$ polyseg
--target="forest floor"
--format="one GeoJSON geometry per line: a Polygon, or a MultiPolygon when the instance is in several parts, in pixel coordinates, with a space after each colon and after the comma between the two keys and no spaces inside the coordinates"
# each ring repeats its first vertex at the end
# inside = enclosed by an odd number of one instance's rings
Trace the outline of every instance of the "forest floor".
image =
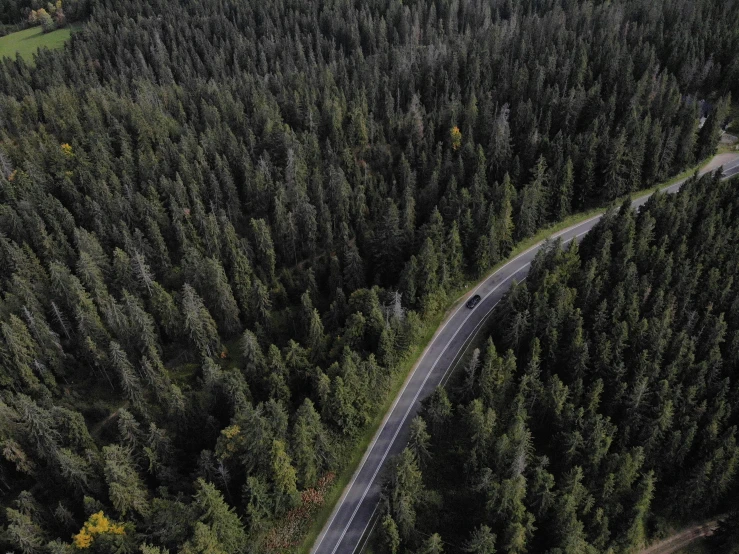
{"type": "Polygon", "coordinates": [[[666,539],[652,545],[645,549],[641,550],[638,554],[670,554],[677,553],[691,544],[704,537],[710,536],[714,532],[718,524],[717,520],[708,522],[692,526],[685,529],[666,539]]]}

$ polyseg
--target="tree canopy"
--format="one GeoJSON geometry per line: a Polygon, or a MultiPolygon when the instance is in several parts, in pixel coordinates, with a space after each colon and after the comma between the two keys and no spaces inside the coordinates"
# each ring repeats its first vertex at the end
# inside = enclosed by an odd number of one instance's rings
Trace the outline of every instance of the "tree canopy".
{"type": "MultiPolygon", "coordinates": [[[[690,180],[678,195],[656,195],[637,213],[626,205],[610,210],[580,245],[551,242],[538,255],[526,280],[509,291],[492,326],[492,335],[473,375],[460,375],[451,387],[452,416],[443,427],[431,427],[427,464],[413,486],[441,496],[441,502],[421,504],[414,512],[414,532],[399,535],[406,547],[425,549],[426,538],[435,532],[450,544],[467,544],[471,552],[634,552],[669,528],[715,518],[724,521],[713,543],[721,553],[736,548],[737,477],[737,370],[739,362],[739,302],[735,282],[739,225],[739,179],[721,182],[716,174],[690,180]]],[[[388,487],[392,499],[403,493],[407,486],[390,481],[388,487]]],[[[420,421],[433,421],[434,402],[428,401],[420,421]]],[[[398,522],[394,501],[387,511],[398,522]]]]}
{"type": "MultiPolygon", "coordinates": [[[[739,6],[719,0],[396,1],[68,0],[63,12],[86,20],[61,51],[40,50],[33,66],[19,58],[0,62],[0,548],[21,552],[65,552],[83,547],[102,552],[276,552],[294,547],[367,425],[382,405],[404,357],[418,341],[423,319],[445,308],[453,291],[505,258],[519,240],[572,213],[666,179],[713,152],[731,95],[739,98],[739,6]],[[710,106],[708,120],[699,131],[699,106],[710,106]]],[[[591,528],[582,528],[592,470],[581,467],[582,444],[591,445],[614,473],[614,488],[629,482],[640,499],[616,516],[605,512],[592,526],[614,516],[636,541],[644,535],[643,519],[664,488],[661,471],[648,472],[643,462],[668,436],[674,457],[687,465],[704,424],[685,415],[697,409],[717,433],[706,446],[720,459],[688,476],[702,487],[727,487],[734,442],[728,427],[733,388],[723,383],[729,315],[707,319],[684,303],[692,291],[717,308],[732,297],[718,266],[714,273],[690,261],[681,244],[666,244],[659,260],[674,256],[691,264],[687,274],[675,262],[656,265],[665,284],[680,274],[680,289],[642,323],[638,308],[646,289],[609,299],[600,317],[623,316],[600,352],[586,330],[607,289],[606,268],[618,279],[641,282],[630,261],[671,228],[652,225],[603,239],[604,260],[617,248],[622,265],[589,267],[586,310],[566,310],[572,294],[558,289],[556,319],[548,318],[549,301],[518,287],[508,310],[504,349],[486,348],[470,375],[464,411],[444,391],[435,394],[423,420],[416,420],[404,470],[415,488],[433,458],[434,436],[462,417],[475,456],[464,462],[469,472],[482,471],[503,427],[509,444],[496,455],[512,469],[501,482],[488,478],[489,509],[507,524],[477,522],[460,543],[480,552],[522,549],[540,528],[527,496],[538,493],[543,514],[554,505],[578,544],[594,540],[591,528]],[[572,466],[566,499],[550,480],[551,466],[522,455],[532,442],[526,417],[506,417],[493,405],[516,396],[519,361],[540,372],[555,358],[569,370],[534,393],[562,423],[597,421],[570,412],[570,404],[599,413],[601,390],[624,378],[614,409],[643,414],[623,441],[654,432],[653,442],[614,461],[607,456],[615,431],[607,416],[567,437],[572,466]],[[697,359],[712,394],[685,382],[676,403],[668,375],[685,373],[678,362],[654,383],[651,350],[675,318],[689,318],[679,359],[697,359]],[[615,365],[600,385],[587,381],[599,359],[617,360],[625,351],[638,365],[615,365]],[[655,398],[664,403],[657,431],[645,427],[655,398]],[[541,484],[527,482],[538,462],[541,484]],[[554,348],[560,336],[568,340],[566,352],[554,348]],[[699,271],[711,287],[698,287],[699,271]]],[[[399,548],[426,507],[399,493],[383,526],[388,548],[399,548]]],[[[700,228],[707,254],[733,244],[716,222],[700,228]]],[[[0,1],[0,23],[13,22],[42,3],[0,1]]],[[[413,547],[448,552],[444,530],[413,547]]]]}

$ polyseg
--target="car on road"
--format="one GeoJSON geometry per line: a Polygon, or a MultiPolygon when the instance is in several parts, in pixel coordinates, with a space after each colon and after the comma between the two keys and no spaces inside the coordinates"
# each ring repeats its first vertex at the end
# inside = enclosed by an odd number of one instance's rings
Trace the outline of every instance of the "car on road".
{"type": "Polygon", "coordinates": [[[475,308],[480,301],[482,296],[478,295],[474,295],[473,297],[468,300],[466,304],[467,308],[471,309],[475,308]]]}

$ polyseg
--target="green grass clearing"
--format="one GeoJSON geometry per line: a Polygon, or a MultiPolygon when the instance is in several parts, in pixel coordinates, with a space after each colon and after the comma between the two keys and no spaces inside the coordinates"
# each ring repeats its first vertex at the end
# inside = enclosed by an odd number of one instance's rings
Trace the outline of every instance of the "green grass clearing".
{"type": "MultiPolygon", "coordinates": [[[[368,426],[362,433],[359,441],[351,450],[348,463],[342,470],[338,471],[336,481],[330,492],[326,496],[325,503],[316,514],[307,534],[296,552],[302,554],[308,554],[339,500],[361,462],[365,452],[410,373],[448,313],[456,307],[472,289],[518,255],[554,234],[602,213],[611,204],[619,205],[628,197],[634,200],[674,184],[691,176],[709,161],[705,160],[699,164],[674,177],[666,182],[621,198],[602,206],[572,215],[562,221],[542,229],[534,235],[519,242],[513,249],[506,259],[497,264],[481,278],[468,283],[447,297],[456,299],[447,306],[446,310],[440,310],[438,314],[426,319],[417,344],[411,347],[396,371],[387,396],[381,408],[368,426]]],[[[457,361],[457,365],[461,361],[463,357],[457,361]]]]}
{"type": "Polygon", "coordinates": [[[65,42],[69,39],[72,33],[81,27],[78,25],[71,25],[48,33],[43,33],[41,26],[34,27],[12,33],[0,38],[0,57],[9,57],[15,60],[16,54],[20,54],[23,59],[29,63],[33,63],[33,55],[42,47],[46,47],[52,50],[61,48],[65,42]]]}

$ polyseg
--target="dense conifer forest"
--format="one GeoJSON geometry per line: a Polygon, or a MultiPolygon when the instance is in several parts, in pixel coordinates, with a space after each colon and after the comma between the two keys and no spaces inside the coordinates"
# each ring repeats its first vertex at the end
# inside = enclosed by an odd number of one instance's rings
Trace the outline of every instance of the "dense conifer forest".
{"type": "MultiPolygon", "coordinates": [[[[476,349],[453,387],[435,392],[414,424],[413,438],[396,465],[387,485],[383,541],[391,553],[395,541],[431,553],[435,544],[451,544],[445,551],[562,553],[630,552],[670,524],[695,522],[739,512],[739,494],[737,433],[739,396],[739,299],[735,281],[739,256],[739,179],[721,182],[714,175],[690,182],[678,196],[656,196],[637,214],[625,204],[619,211],[611,210],[579,247],[552,242],[538,257],[526,281],[514,287],[503,301],[492,335],[483,349],[476,349]]],[[[714,541],[718,543],[736,532],[736,515],[730,516],[714,541]]],[[[736,552],[726,545],[715,552],[736,552]]]]}
{"type": "MultiPolygon", "coordinates": [[[[659,182],[714,154],[732,96],[739,98],[739,3],[725,0],[386,0],[306,2],[297,0],[94,0],[78,3],[85,25],[60,52],[40,51],[33,67],[20,59],[0,60],[0,549],[26,554],[87,552],[198,553],[281,552],[293,547],[372,416],[376,414],[425,318],[444,309],[460,286],[504,260],[516,242],[573,213],[659,182]]],[[[652,516],[679,518],[717,511],[733,486],[737,305],[733,287],[736,205],[731,186],[704,179],[677,200],[656,199],[645,214],[613,213],[580,251],[551,249],[507,303],[503,326],[453,406],[441,391],[414,427],[414,443],[403,459],[425,507],[405,502],[401,485],[391,487],[387,530],[408,549],[426,548],[413,526],[461,543],[474,540],[506,553],[546,547],[553,553],[622,550],[650,535],[652,516]],[[470,432],[457,441],[443,436],[450,417],[470,432]],[[455,532],[438,518],[441,508],[466,519],[455,532]],[[442,474],[446,458],[458,463],[454,475],[442,474]],[[427,474],[436,488],[420,494],[427,474]]],[[[1,22],[11,23],[28,3],[0,1],[1,22]]]]}

